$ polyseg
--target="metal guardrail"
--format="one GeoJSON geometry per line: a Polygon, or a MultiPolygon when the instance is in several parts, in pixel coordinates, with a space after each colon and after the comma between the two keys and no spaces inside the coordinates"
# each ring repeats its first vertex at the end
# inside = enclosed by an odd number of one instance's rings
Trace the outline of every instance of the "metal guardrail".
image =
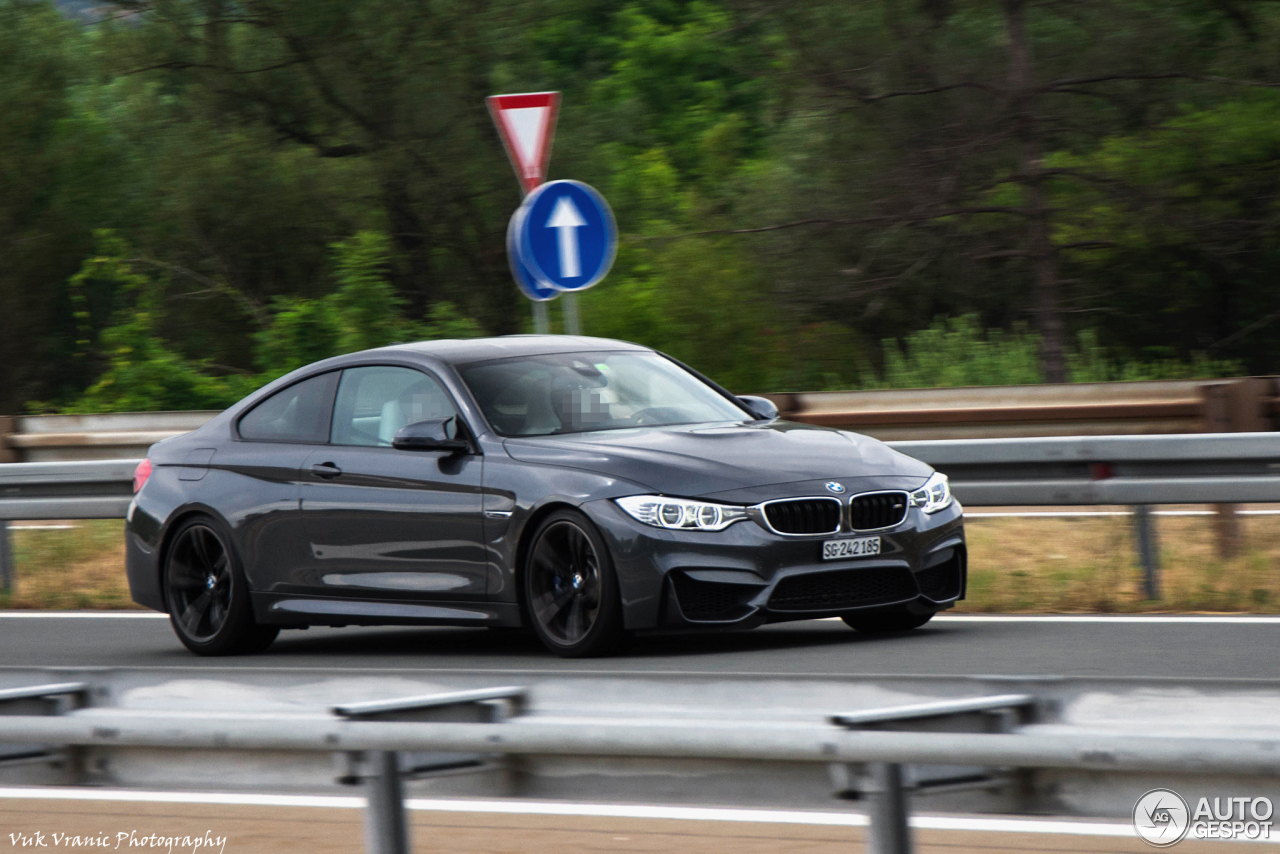
{"type": "Polygon", "coordinates": [[[132,476],[138,460],[89,461],[0,464],[0,592],[11,592],[14,582],[14,562],[8,522],[17,520],[101,519],[124,517],[132,497],[132,476]]]}
{"type": "Polygon", "coordinates": [[[0,462],[55,462],[79,460],[124,459],[142,457],[150,445],[167,438],[195,430],[217,415],[218,411],[175,411],[161,412],[0,417],[0,462]]]}
{"type": "MultiPolygon", "coordinates": [[[[1280,376],[1225,379],[1057,384],[1009,386],[768,394],[786,419],[849,429],[887,440],[1004,438],[1038,436],[1156,434],[1274,430],[1280,426],[1280,376]]],[[[0,417],[0,463],[141,457],[153,442],[199,428],[218,413],[211,411],[160,412],[0,417]]]]}
{"type": "Polygon", "coordinates": [[[139,459],[122,460],[24,463],[0,465],[0,520],[100,519],[124,517],[132,497],[132,478],[139,459]]]}
{"type": "MultiPolygon", "coordinates": [[[[954,494],[966,506],[1136,505],[1138,510],[1140,552],[1148,577],[1148,592],[1155,592],[1156,553],[1148,513],[1140,509],[1154,504],[1253,503],[1280,502],[1280,433],[1242,433],[1018,438],[889,442],[891,447],[929,463],[950,477],[954,494]]],[[[139,460],[95,461],[0,464],[0,590],[12,587],[12,562],[5,523],[12,520],[122,518],[130,501],[133,470],[139,460]]]]}
{"type": "Polygon", "coordinates": [[[1135,505],[1270,502],[1280,501],[1280,432],[1140,436],[1058,437],[890,442],[892,448],[925,461],[949,476],[958,499],[971,506],[1135,505]]]}
{"type": "MultiPolygon", "coordinates": [[[[366,839],[369,854],[406,854],[409,848],[398,753],[410,751],[538,756],[724,760],[840,766],[845,775],[861,778],[871,827],[866,848],[875,854],[907,854],[911,849],[903,766],[907,763],[1025,769],[1072,769],[1106,773],[1157,772],[1233,776],[1274,776],[1280,740],[1264,738],[1190,738],[1104,732],[1063,732],[1027,726],[1008,732],[903,732],[802,724],[786,727],[747,725],[690,727],[680,722],[559,721],[517,716],[494,723],[457,723],[292,716],[207,717],[86,709],[63,715],[0,714],[0,742],[62,748],[164,748],[184,750],[271,750],[334,753],[353,759],[367,792],[366,839]]],[[[930,717],[1021,705],[1027,698],[1014,696],[929,704],[930,717]]],[[[458,696],[412,699],[408,711],[440,711],[477,702],[474,698],[458,696]]],[[[876,719],[891,720],[899,710],[888,710],[876,719]]],[[[498,696],[519,695],[519,689],[504,689],[498,696]]]]}
{"type": "Polygon", "coordinates": [[[1154,434],[1273,430],[1280,424],[1280,377],[1255,377],[1230,379],[1054,384],[1036,385],[773,394],[767,395],[789,420],[850,429],[886,440],[957,439],[1081,435],[1154,434]]]}

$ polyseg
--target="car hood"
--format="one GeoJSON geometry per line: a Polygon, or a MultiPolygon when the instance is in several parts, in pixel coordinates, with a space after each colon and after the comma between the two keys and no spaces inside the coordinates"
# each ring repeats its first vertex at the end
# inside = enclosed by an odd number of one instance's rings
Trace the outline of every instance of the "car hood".
{"type": "Polygon", "coordinates": [[[794,423],[777,421],[764,424],[700,425],[603,431],[590,433],[506,439],[507,454],[518,460],[585,470],[637,483],[661,494],[694,497],[727,491],[802,481],[878,476],[929,477],[932,467],[896,451],[877,440],[854,433],[794,423]]]}

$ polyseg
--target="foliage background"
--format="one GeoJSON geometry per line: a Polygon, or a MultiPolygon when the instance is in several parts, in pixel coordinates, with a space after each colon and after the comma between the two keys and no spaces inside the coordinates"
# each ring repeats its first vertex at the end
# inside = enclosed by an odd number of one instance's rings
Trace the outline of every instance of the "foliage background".
{"type": "Polygon", "coordinates": [[[656,345],[740,391],[1067,381],[1280,372],[1280,242],[1280,5],[1239,0],[818,0],[794,5],[761,0],[423,0],[126,0],[112,4],[0,0],[0,412],[221,407],[279,373],[329,354],[414,338],[528,332],[528,307],[509,280],[502,236],[519,191],[483,104],[490,93],[562,89],[564,100],[551,173],[595,184],[613,204],[625,238],[613,274],[581,300],[586,332],[656,345]]]}

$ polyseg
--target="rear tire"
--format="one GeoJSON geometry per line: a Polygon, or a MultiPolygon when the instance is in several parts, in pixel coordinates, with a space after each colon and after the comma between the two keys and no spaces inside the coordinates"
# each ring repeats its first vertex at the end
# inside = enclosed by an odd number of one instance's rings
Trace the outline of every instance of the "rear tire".
{"type": "Polygon", "coordinates": [[[842,620],[852,628],[859,632],[871,634],[885,634],[908,631],[924,625],[933,617],[934,613],[913,614],[904,610],[861,615],[857,614],[842,615],[842,620]]]}
{"type": "Polygon", "coordinates": [[[621,603],[617,580],[606,545],[594,525],[581,512],[563,509],[551,514],[542,521],[532,537],[522,573],[523,589],[530,625],[544,646],[561,657],[574,658],[603,656],[616,652],[624,635],[621,603]]]}
{"type": "Polygon", "coordinates": [[[165,602],[175,634],[190,651],[202,656],[221,656],[262,652],[274,641],[279,632],[279,627],[258,625],[253,618],[247,581],[225,524],[209,516],[196,516],[182,522],[175,532],[165,558],[163,578],[165,602]]]}

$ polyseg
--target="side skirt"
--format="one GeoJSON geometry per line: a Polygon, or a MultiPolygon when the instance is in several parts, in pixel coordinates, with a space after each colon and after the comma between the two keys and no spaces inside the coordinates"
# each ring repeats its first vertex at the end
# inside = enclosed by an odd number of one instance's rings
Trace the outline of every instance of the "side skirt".
{"type": "Polygon", "coordinates": [[[339,599],[335,598],[276,594],[253,592],[251,596],[255,619],[261,624],[294,627],[313,625],[341,626],[410,625],[481,626],[521,626],[521,620],[516,603],[486,602],[419,602],[339,599]]]}

